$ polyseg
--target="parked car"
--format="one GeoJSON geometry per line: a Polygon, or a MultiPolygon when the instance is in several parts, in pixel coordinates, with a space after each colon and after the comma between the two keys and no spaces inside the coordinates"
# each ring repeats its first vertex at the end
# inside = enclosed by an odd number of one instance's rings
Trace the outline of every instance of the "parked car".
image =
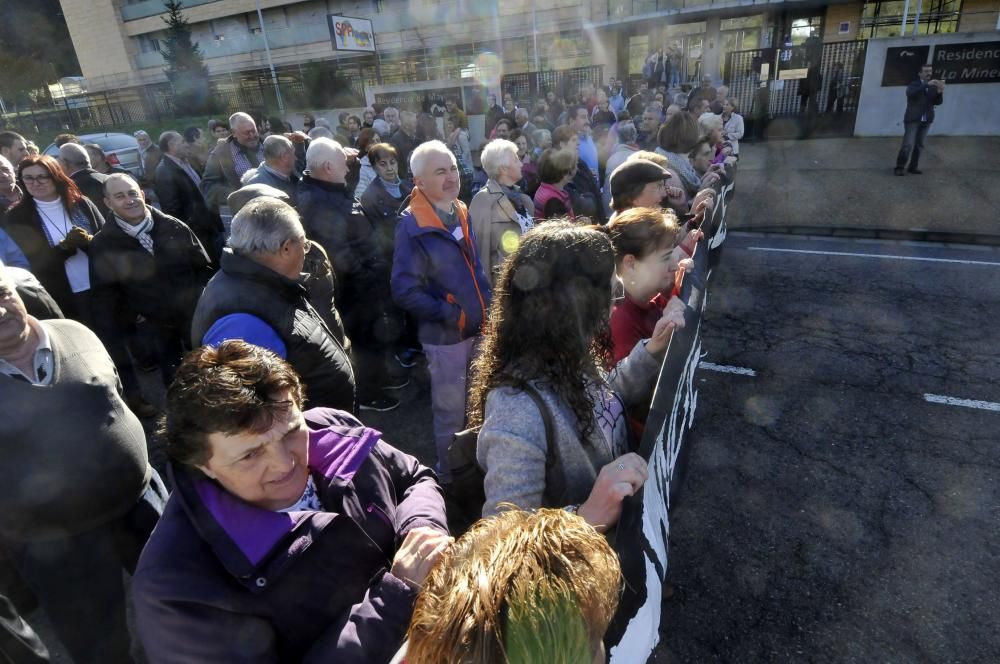
{"type": "MultiPolygon", "coordinates": [[[[96,133],[77,136],[82,144],[95,143],[99,145],[105,153],[108,163],[113,167],[117,166],[123,168],[138,177],[140,170],[140,163],[138,143],[134,137],[123,133],[96,133]]],[[[58,157],[59,148],[53,143],[44,150],[44,154],[54,157],[58,157]]]]}

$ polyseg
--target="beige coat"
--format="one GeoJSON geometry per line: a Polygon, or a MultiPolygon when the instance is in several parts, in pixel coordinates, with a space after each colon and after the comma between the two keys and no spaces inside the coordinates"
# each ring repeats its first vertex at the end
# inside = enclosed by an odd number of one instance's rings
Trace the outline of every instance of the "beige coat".
{"type": "MultiPolygon", "coordinates": [[[[501,266],[506,257],[516,249],[522,230],[517,220],[517,214],[513,205],[504,193],[502,187],[495,180],[491,179],[473,198],[468,210],[470,222],[476,237],[477,249],[481,263],[492,285],[494,285],[501,266]]],[[[534,217],[534,205],[532,199],[522,192],[521,199],[528,216],[534,217]]]]}

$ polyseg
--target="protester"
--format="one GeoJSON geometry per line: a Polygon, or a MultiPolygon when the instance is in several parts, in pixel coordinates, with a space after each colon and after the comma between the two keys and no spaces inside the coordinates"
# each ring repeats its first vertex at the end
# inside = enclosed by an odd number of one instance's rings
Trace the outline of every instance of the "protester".
{"type": "Polygon", "coordinates": [[[626,109],[633,118],[642,115],[644,110],[652,100],[652,92],[649,90],[647,81],[641,81],[639,91],[631,97],[626,104],[626,109]]]}
{"type": "Polygon", "coordinates": [[[373,123],[376,117],[376,113],[373,107],[366,107],[363,112],[363,121],[362,128],[373,128],[373,123]]]}
{"type": "Polygon", "coordinates": [[[36,156],[40,154],[40,150],[37,144],[30,140],[26,140],[26,151],[28,156],[36,156]]]}
{"type": "Polygon", "coordinates": [[[206,143],[204,134],[200,128],[195,126],[188,126],[182,133],[189,162],[199,176],[203,173],[207,160],[209,149],[206,143]]]}
{"type": "Polygon", "coordinates": [[[2,215],[19,202],[23,196],[23,191],[17,182],[15,166],[4,156],[0,156],[0,220],[2,220],[2,215]]]}
{"type": "Polygon", "coordinates": [[[698,120],[699,127],[703,137],[712,149],[712,163],[720,164],[725,162],[726,158],[732,156],[732,147],[724,144],[723,137],[724,123],[721,116],[710,113],[705,113],[698,120]]]}
{"type": "Polygon", "coordinates": [[[310,248],[298,216],[291,206],[278,200],[262,197],[246,204],[233,219],[229,246],[222,254],[219,271],[208,283],[198,302],[192,324],[192,345],[217,344],[227,339],[240,339],[268,348],[289,361],[305,382],[307,402],[313,406],[324,406],[352,412],[355,405],[355,378],[349,357],[342,343],[311,304],[309,290],[300,282],[306,256],[310,248]]]}
{"type": "MultiPolygon", "coordinates": [[[[553,143],[556,149],[568,151],[576,157],[577,161],[576,171],[566,189],[572,201],[573,210],[575,215],[589,218],[596,223],[604,223],[605,217],[601,192],[598,184],[596,172],[592,171],[580,155],[580,144],[579,135],[574,127],[564,126],[556,129],[553,133],[553,143]]],[[[577,112],[577,116],[584,115],[577,112]]]]}
{"type": "Polygon", "coordinates": [[[0,155],[8,160],[14,168],[17,168],[21,161],[28,156],[26,144],[26,139],[21,135],[11,131],[2,131],[0,134],[0,155]]]}
{"type": "Polygon", "coordinates": [[[449,546],[443,497],[430,469],[383,441],[379,432],[365,427],[350,414],[320,407],[303,411],[303,384],[293,368],[270,351],[239,341],[228,341],[215,348],[201,347],[186,358],[167,394],[167,415],[162,426],[174,489],[160,523],[143,553],[133,581],[137,629],[150,662],[287,662],[310,661],[367,664],[387,662],[402,643],[416,595],[430,570],[449,546]]]}
{"type": "Polygon", "coordinates": [[[289,196],[292,206],[296,206],[297,193],[299,178],[295,173],[295,164],[296,160],[295,147],[289,139],[282,135],[271,135],[263,140],[263,160],[259,165],[254,173],[249,177],[244,176],[243,184],[264,184],[283,191],[289,196]]]}
{"type": "Polygon", "coordinates": [[[716,88],[716,98],[710,101],[710,109],[713,114],[720,115],[723,113],[725,103],[728,98],[729,92],[729,88],[725,85],[721,85],[716,88]]]}
{"type": "Polygon", "coordinates": [[[67,143],[59,148],[59,155],[58,160],[63,171],[77,186],[81,193],[97,206],[103,218],[108,219],[110,212],[104,203],[103,188],[106,177],[92,168],[89,154],[82,145],[75,143],[67,143]]]}
{"type": "Polygon", "coordinates": [[[648,106],[642,111],[641,118],[641,122],[636,140],[641,149],[654,150],[657,144],[657,136],[661,123],[661,114],[662,108],[659,104],[653,103],[648,106]]]}
{"type": "Polygon", "coordinates": [[[685,190],[681,184],[680,177],[677,171],[671,167],[669,160],[661,154],[654,152],[640,151],[630,155],[626,161],[642,160],[651,162],[661,167],[671,175],[667,185],[665,196],[660,202],[660,206],[672,210],[680,217],[687,215],[690,207],[690,200],[685,190]]]}
{"type": "Polygon", "coordinates": [[[497,102],[497,98],[495,94],[489,94],[487,97],[487,108],[485,112],[485,124],[486,138],[490,138],[493,131],[498,121],[504,117],[504,110],[497,102]]]}
{"type": "MultiPolygon", "coordinates": [[[[618,362],[627,357],[639,342],[652,336],[660,319],[666,319],[669,330],[684,328],[684,313],[686,305],[676,296],[671,296],[678,270],[689,266],[683,262],[687,255],[679,246],[682,231],[673,212],[649,206],[632,208],[621,213],[607,225],[607,229],[615,250],[616,268],[624,286],[624,297],[614,304],[610,321],[613,362],[618,362]]],[[[695,234],[690,238],[695,243],[701,235],[695,234]]]]}
{"type": "Polygon", "coordinates": [[[576,217],[571,196],[566,188],[576,175],[578,161],[575,154],[568,150],[548,149],[540,156],[538,170],[541,183],[533,199],[537,219],[550,219],[564,217],[572,219],[576,217]]]}
{"type": "MultiPolygon", "coordinates": [[[[445,119],[445,141],[456,158],[462,178],[462,194],[468,194],[471,198],[471,183],[473,172],[472,154],[467,126],[463,126],[458,117],[450,117],[445,119]]],[[[469,199],[460,195],[465,200],[469,199]]]]}
{"type": "Polygon", "coordinates": [[[229,123],[232,135],[223,142],[219,142],[210,152],[200,186],[206,202],[211,212],[218,213],[220,206],[225,206],[228,195],[240,187],[243,174],[255,165],[263,161],[263,150],[255,121],[249,114],[238,112],[230,116],[229,123]]]}
{"type": "Polygon", "coordinates": [[[409,158],[412,152],[419,144],[417,137],[417,120],[415,112],[405,111],[399,113],[399,126],[387,140],[395,148],[399,157],[400,177],[410,178],[409,158]]]}
{"type": "Polygon", "coordinates": [[[637,142],[638,133],[633,122],[621,122],[616,125],[617,144],[606,160],[605,170],[606,176],[604,186],[602,191],[603,195],[602,199],[606,208],[610,208],[611,189],[610,182],[611,174],[632,154],[640,150],[640,146],[637,142]]]}
{"type": "Polygon", "coordinates": [[[381,142],[381,136],[374,129],[366,128],[361,130],[358,137],[357,146],[358,151],[361,156],[359,163],[359,178],[354,190],[354,197],[360,200],[371,183],[378,175],[369,160],[368,155],[369,148],[373,145],[381,142]]]}
{"type": "Polygon", "coordinates": [[[208,123],[208,129],[212,136],[213,141],[213,145],[219,141],[228,139],[230,135],[229,127],[225,121],[212,119],[208,123]]]}
{"type": "MultiPolygon", "coordinates": [[[[210,259],[193,231],[182,222],[146,204],[141,187],[130,175],[113,174],[105,181],[105,202],[112,212],[107,224],[95,235],[90,247],[90,278],[94,318],[103,338],[119,338],[123,347],[125,339],[134,335],[137,315],[143,317],[145,328],[153,338],[152,344],[164,383],[169,386],[184,351],[190,348],[191,319],[203,288],[212,275],[210,259]]],[[[114,357],[120,368],[129,358],[114,357]]]]}
{"type": "Polygon", "coordinates": [[[451,480],[446,462],[446,452],[454,434],[463,428],[466,411],[466,375],[490,298],[489,281],[483,270],[469,223],[465,205],[457,199],[460,187],[458,170],[454,157],[442,142],[432,141],[419,146],[414,152],[412,162],[415,184],[408,207],[401,218],[396,235],[391,284],[393,297],[398,305],[418,321],[418,336],[427,357],[431,381],[433,425],[438,461],[438,476],[444,484],[451,480]]]}
{"type": "Polygon", "coordinates": [[[727,98],[723,106],[722,118],[724,123],[723,128],[723,137],[732,147],[732,155],[738,158],[740,153],[740,147],[739,142],[743,137],[745,132],[744,121],[743,117],[738,113],[739,109],[738,102],[733,98],[727,98]]]}
{"type": "Polygon", "coordinates": [[[925,63],[918,72],[918,78],[909,84],[906,89],[907,104],[903,119],[904,127],[904,135],[894,171],[896,176],[904,176],[904,167],[909,173],[918,175],[923,173],[918,168],[920,155],[924,145],[924,141],[935,116],[935,107],[943,102],[944,82],[933,78],[933,66],[925,63]]]}
{"type": "Polygon", "coordinates": [[[622,581],[619,559],[604,537],[577,517],[562,510],[542,509],[535,511],[510,510],[479,522],[444,553],[418,594],[408,634],[406,661],[415,664],[449,664],[468,661],[480,664],[537,663],[588,663],[606,661],[602,640],[617,607],[622,581]]]}
{"type": "Polygon", "coordinates": [[[108,161],[107,156],[101,146],[95,143],[90,143],[83,146],[87,152],[91,163],[91,167],[98,173],[106,176],[115,173],[128,173],[129,171],[119,166],[112,166],[108,161]]]}
{"type": "Polygon", "coordinates": [[[55,159],[47,156],[25,157],[18,166],[18,178],[24,185],[24,195],[20,202],[6,214],[6,230],[28,259],[32,271],[68,317],[92,327],[90,296],[89,266],[87,252],[92,237],[104,224],[104,219],[94,203],[84,197],[75,183],[66,176],[55,159]]]}
{"type": "Polygon", "coordinates": [[[682,185],[692,194],[699,188],[700,178],[691,165],[688,159],[688,154],[698,141],[700,134],[696,118],[687,113],[682,112],[675,115],[660,128],[658,135],[658,146],[655,151],[663,155],[669,159],[671,166],[679,172],[682,185]]]}
{"type": "Polygon", "coordinates": [[[636,207],[658,207],[663,199],[668,194],[667,189],[670,185],[671,175],[667,170],[654,163],[640,159],[628,159],[615,169],[609,179],[609,187],[611,195],[612,220],[624,211],[636,207]]]}
{"type": "Polygon", "coordinates": [[[691,166],[700,178],[709,173],[712,166],[715,155],[715,148],[706,137],[701,137],[691,149],[688,156],[691,166]]]}
{"type": "Polygon", "coordinates": [[[509,140],[510,135],[512,128],[512,121],[506,117],[501,117],[494,127],[492,138],[495,138],[505,140],[509,140]]]}
{"type": "Polygon", "coordinates": [[[299,187],[299,209],[307,235],[322,245],[331,259],[339,284],[338,306],[353,344],[359,395],[359,405],[362,410],[390,411],[399,406],[398,399],[384,394],[384,390],[404,387],[408,381],[404,378],[393,378],[387,371],[387,361],[391,354],[391,345],[399,335],[401,326],[392,306],[389,290],[389,268],[383,259],[371,220],[366,216],[346,186],[347,160],[343,147],[327,139],[316,139],[307,150],[307,170],[299,187]]]}
{"type": "Polygon", "coordinates": [[[153,142],[148,133],[143,130],[138,130],[133,135],[137,142],[139,151],[139,171],[140,183],[144,186],[152,186],[157,167],[162,157],[161,151],[153,142]]]}
{"type": "MultiPolygon", "coordinates": [[[[76,664],[131,662],[122,571],[133,572],[141,550],[162,509],[167,493],[156,471],[149,465],[143,425],[123,402],[116,367],[95,334],[74,320],[38,320],[28,314],[5,269],[0,265],[0,400],[4,411],[0,421],[0,475],[0,503],[0,544],[47,614],[54,631],[76,664]]],[[[29,174],[38,167],[22,164],[29,174]]]]}
{"type": "Polygon", "coordinates": [[[520,237],[533,226],[534,205],[530,197],[520,191],[515,184],[522,178],[522,164],[515,144],[496,138],[483,148],[480,157],[483,168],[489,178],[485,187],[480,190],[473,199],[469,209],[469,218],[477,243],[477,251],[484,270],[492,286],[505,258],[516,249],[520,237]]]}
{"type": "Polygon", "coordinates": [[[363,210],[374,226],[377,239],[385,263],[391,266],[397,225],[403,201],[409,197],[412,187],[410,182],[400,178],[397,153],[394,147],[386,143],[377,143],[370,146],[366,157],[376,173],[376,177],[366,189],[360,201],[363,210]]]}
{"type": "MultiPolygon", "coordinates": [[[[224,242],[224,229],[220,216],[210,209],[200,187],[202,180],[188,159],[188,146],[178,132],[168,131],[161,135],[159,141],[163,157],[156,170],[154,188],[161,210],[167,215],[182,222],[194,232],[213,263],[217,265],[224,242]]],[[[223,150],[228,143],[222,142],[223,150]]]]}
{"type": "Polygon", "coordinates": [[[635,494],[647,478],[646,462],[639,455],[628,452],[628,432],[624,414],[630,404],[651,395],[666,345],[666,324],[660,324],[648,342],[637,344],[632,353],[608,374],[611,348],[602,340],[607,333],[613,298],[622,285],[615,272],[614,252],[607,234],[598,228],[551,220],[528,232],[502,269],[480,352],[474,366],[474,381],[470,396],[470,425],[482,424],[478,437],[477,458],[485,473],[484,517],[496,513],[505,502],[523,509],[566,506],[603,533],[617,523],[625,496],[635,494]],[[526,386],[539,394],[549,413],[542,413],[526,386]],[[549,442],[544,423],[548,415],[553,432],[549,442]]]}
{"type": "MultiPolygon", "coordinates": [[[[512,142],[516,145],[518,158],[521,163],[522,176],[517,185],[523,193],[532,199],[540,183],[536,158],[536,153],[531,139],[518,130],[512,133],[512,142]]],[[[536,130],[536,134],[546,130],[536,130]]]]}
{"type": "MultiPolygon", "coordinates": [[[[399,110],[390,106],[383,109],[383,117],[385,121],[389,126],[389,136],[400,128],[401,122],[400,114],[399,110]]],[[[388,137],[386,133],[381,135],[388,137]]]]}

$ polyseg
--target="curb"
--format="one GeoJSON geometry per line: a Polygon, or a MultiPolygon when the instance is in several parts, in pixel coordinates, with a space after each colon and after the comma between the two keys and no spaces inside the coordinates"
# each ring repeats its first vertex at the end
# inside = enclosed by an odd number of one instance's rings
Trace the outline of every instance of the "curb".
{"type": "Polygon", "coordinates": [[[747,227],[741,226],[729,226],[729,232],[769,234],[802,235],[864,239],[874,239],[952,244],[1000,246],[1000,234],[984,234],[919,229],[901,230],[877,228],[846,227],[788,226],[768,225],[747,227]]]}

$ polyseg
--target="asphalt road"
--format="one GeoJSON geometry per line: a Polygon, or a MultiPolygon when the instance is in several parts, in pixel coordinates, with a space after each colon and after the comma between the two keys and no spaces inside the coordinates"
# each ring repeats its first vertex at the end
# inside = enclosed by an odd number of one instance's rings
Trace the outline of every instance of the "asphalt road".
{"type": "Polygon", "coordinates": [[[677,588],[675,599],[666,603],[656,662],[1000,662],[1000,606],[995,589],[1000,573],[1000,341],[1000,250],[733,234],[712,282],[703,326],[705,362],[754,371],[754,376],[700,370],[698,407],[687,477],[671,519],[670,578],[677,588]],[[926,399],[987,401],[978,408],[932,402],[926,399]]]}

